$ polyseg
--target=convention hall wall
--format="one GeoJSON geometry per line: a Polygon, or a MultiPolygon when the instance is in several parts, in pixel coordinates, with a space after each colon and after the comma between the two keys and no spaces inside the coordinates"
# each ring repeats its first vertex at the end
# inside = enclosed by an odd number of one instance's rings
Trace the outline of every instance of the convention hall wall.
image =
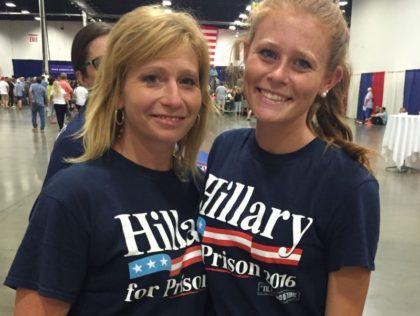
{"type": "Polygon", "coordinates": [[[350,44],[350,59],[354,73],[401,71],[411,69],[420,69],[420,0],[353,0],[352,5],[351,37],[350,44]]]}
{"type": "MultiPolygon", "coordinates": [[[[42,60],[41,32],[39,22],[33,21],[0,21],[0,75],[4,75],[9,76],[13,74],[13,68],[12,59],[42,60]]],[[[75,34],[82,26],[82,22],[58,22],[52,21],[47,23],[49,46],[50,60],[63,61],[71,61],[70,52],[71,44],[75,34]]],[[[228,66],[231,61],[231,53],[233,44],[235,40],[235,32],[227,29],[219,29],[217,40],[217,44],[214,58],[216,66],[228,66]]]]}

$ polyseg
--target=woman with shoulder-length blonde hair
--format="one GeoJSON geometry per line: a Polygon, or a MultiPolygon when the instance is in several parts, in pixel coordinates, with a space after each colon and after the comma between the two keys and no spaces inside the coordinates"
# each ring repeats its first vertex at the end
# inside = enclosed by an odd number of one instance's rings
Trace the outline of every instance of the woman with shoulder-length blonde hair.
{"type": "Polygon", "coordinates": [[[207,87],[209,63],[207,44],[196,21],[187,13],[170,11],[154,6],[144,6],[124,15],[113,28],[109,36],[107,51],[101,62],[97,79],[92,91],[82,134],[86,151],[82,156],[72,160],[74,164],[54,175],[44,187],[33,208],[29,226],[6,280],[5,284],[17,289],[15,314],[54,315],[165,315],[174,312],[184,315],[204,315],[206,303],[206,284],[197,229],[195,222],[198,212],[200,175],[195,166],[195,158],[204,135],[207,118],[211,105],[207,87]],[[27,269],[26,262],[31,262],[31,269],[27,269]]]}
{"type": "Polygon", "coordinates": [[[350,71],[347,61],[349,38],[348,26],[337,4],[330,0],[264,0],[251,12],[249,33],[245,41],[244,95],[256,119],[256,128],[241,129],[225,132],[214,141],[208,160],[206,184],[200,211],[200,223],[205,228],[203,240],[204,257],[210,293],[218,315],[323,315],[358,316],[362,315],[378,243],[380,206],[378,182],[372,174],[368,150],[353,142],[352,132],[345,119],[344,102],[349,87],[350,71]]]}
{"type": "Polygon", "coordinates": [[[50,100],[54,105],[54,109],[56,113],[57,122],[60,130],[63,128],[64,124],[65,117],[67,110],[67,102],[65,98],[66,94],[65,90],[63,89],[57,80],[56,79],[53,83],[50,96],[49,95],[50,100]]]}

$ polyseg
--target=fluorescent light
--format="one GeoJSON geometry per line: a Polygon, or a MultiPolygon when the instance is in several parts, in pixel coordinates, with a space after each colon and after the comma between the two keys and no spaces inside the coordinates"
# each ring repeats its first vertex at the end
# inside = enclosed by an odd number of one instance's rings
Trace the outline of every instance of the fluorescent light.
{"type": "Polygon", "coordinates": [[[240,19],[246,19],[249,17],[244,13],[240,13],[239,16],[240,19]]]}
{"type": "Polygon", "coordinates": [[[236,30],[236,27],[234,25],[230,25],[229,28],[231,30],[236,30]]]}
{"type": "Polygon", "coordinates": [[[31,12],[27,10],[21,10],[21,13],[24,14],[28,14],[31,12]]]}
{"type": "Polygon", "coordinates": [[[5,5],[8,7],[10,7],[13,8],[17,6],[12,2],[5,2],[5,5]]]}
{"type": "Polygon", "coordinates": [[[40,17],[34,17],[35,20],[40,21],[41,20],[40,17]]]}
{"type": "Polygon", "coordinates": [[[251,10],[251,5],[247,5],[246,7],[246,11],[250,12],[251,10]]]}
{"type": "Polygon", "coordinates": [[[348,1],[339,1],[339,5],[342,6],[344,6],[348,4],[348,1]]]}
{"type": "Polygon", "coordinates": [[[173,3],[169,0],[163,0],[162,3],[163,6],[171,6],[172,4],[173,3]]]}

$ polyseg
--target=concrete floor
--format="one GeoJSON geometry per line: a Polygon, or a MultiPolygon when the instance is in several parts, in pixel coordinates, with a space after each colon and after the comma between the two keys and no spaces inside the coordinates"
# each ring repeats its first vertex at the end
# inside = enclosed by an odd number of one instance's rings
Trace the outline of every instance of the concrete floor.
{"type": "MultiPolygon", "coordinates": [[[[376,262],[376,271],[373,273],[364,315],[371,316],[405,316],[420,315],[420,271],[419,267],[420,261],[420,172],[402,174],[385,171],[385,167],[393,164],[380,156],[374,159],[374,164],[381,189],[381,237],[376,262]]],[[[0,109],[0,243],[0,279],[2,283],[8,270],[27,225],[29,211],[40,189],[46,170],[50,153],[57,133],[57,125],[47,125],[44,133],[32,133],[30,112],[27,108],[21,111],[0,109]]],[[[236,118],[230,115],[216,117],[211,125],[208,137],[203,145],[203,150],[208,150],[215,136],[224,130],[241,127],[255,126],[255,121],[248,122],[245,118],[236,118]]],[[[384,128],[379,126],[368,127],[356,125],[349,121],[353,128],[357,142],[381,153],[381,145],[384,128]]],[[[0,285],[0,315],[12,315],[12,307],[14,303],[14,291],[0,285]]]]}

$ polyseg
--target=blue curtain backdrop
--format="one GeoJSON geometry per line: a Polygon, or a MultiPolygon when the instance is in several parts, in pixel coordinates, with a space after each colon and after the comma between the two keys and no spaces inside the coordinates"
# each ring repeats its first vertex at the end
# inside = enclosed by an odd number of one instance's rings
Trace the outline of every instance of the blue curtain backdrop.
{"type": "MultiPolygon", "coordinates": [[[[13,67],[13,72],[16,77],[33,77],[42,75],[42,60],[28,60],[12,59],[13,67]]],[[[55,61],[51,60],[49,63],[49,72],[51,76],[55,77],[63,72],[67,73],[69,79],[74,79],[74,72],[72,67],[71,62],[65,61],[55,61]]]]}
{"type": "Polygon", "coordinates": [[[404,99],[404,106],[409,114],[420,114],[420,70],[407,70],[405,76],[404,99]]]}
{"type": "Polygon", "coordinates": [[[363,117],[363,109],[364,99],[366,95],[368,87],[372,87],[373,75],[372,73],[365,73],[361,75],[361,76],[359,92],[358,106],[357,111],[357,119],[362,121],[363,117]]]}
{"type": "Polygon", "coordinates": [[[26,77],[24,78],[38,76],[42,73],[42,61],[40,60],[26,60],[12,59],[13,69],[13,74],[17,77],[26,77]]]}

